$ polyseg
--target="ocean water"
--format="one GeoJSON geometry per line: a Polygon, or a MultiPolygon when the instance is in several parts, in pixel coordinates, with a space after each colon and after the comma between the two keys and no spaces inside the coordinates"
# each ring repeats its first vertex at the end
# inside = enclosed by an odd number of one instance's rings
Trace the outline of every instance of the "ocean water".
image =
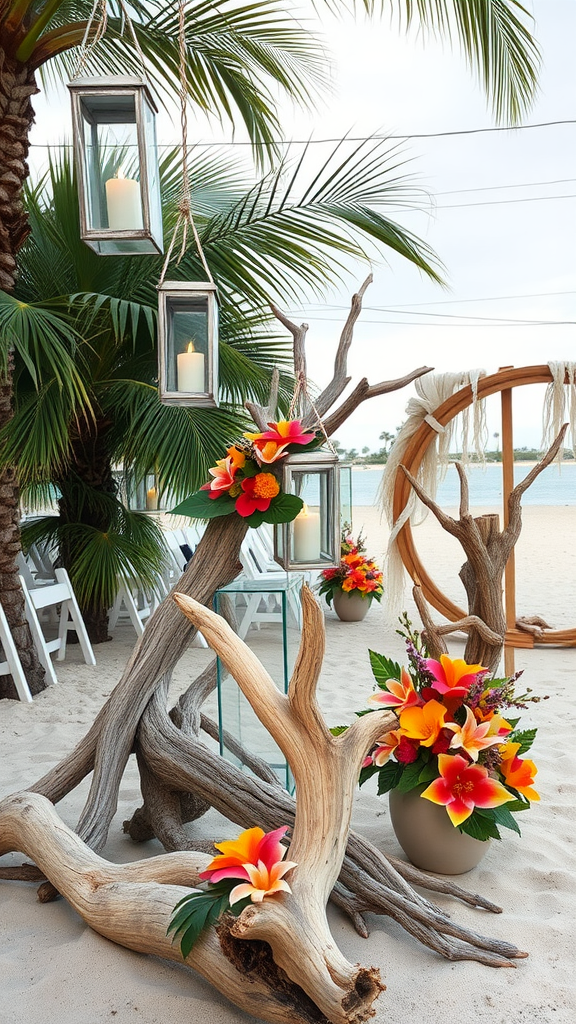
{"type": "MultiPolygon", "coordinates": [[[[561,469],[555,464],[546,468],[522,496],[522,505],[550,505],[555,506],[576,505],[576,461],[563,463],[561,469]]],[[[471,507],[502,505],[502,468],[500,464],[487,464],[486,466],[474,465],[468,467],[468,476],[471,507]]],[[[370,506],[375,504],[377,492],[382,476],[381,469],[353,469],[352,476],[352,497],[354,506],[370,506]]],[[[458,505],[460,500],[459,481],[456,468],[450,464],[445,478],[439,486],[436,500],[441,507],[453,507],[458,505]]],[[[514,469],[516,485],[530,472],[532,467],[524,463],[516,463],[514,469]]]]}

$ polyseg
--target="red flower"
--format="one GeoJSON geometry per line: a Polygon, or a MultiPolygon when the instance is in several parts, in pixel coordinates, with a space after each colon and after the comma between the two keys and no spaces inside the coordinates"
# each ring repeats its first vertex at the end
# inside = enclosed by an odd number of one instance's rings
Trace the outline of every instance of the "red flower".
{"type": "Polygon", "coordinates": [[[418,741],[411,741],[405,736],[401,736],[400,741],[394,752],[395,757],[397,761],[403,764],[408,764],[414,762],[417,758],[419,753],[418,750],[419,745],[418,741]]]}
{"type": "Polygon", "coordinates": [[[272,499],[278,495],[280,487],[275,477],[270,473],[260,473],[253,477],[243,479],[241,485],[243,493],[236,499],[235,508],[239,515],[243,517],[248,517],[256,511],[266,511],[269,507],[272,499]]]}

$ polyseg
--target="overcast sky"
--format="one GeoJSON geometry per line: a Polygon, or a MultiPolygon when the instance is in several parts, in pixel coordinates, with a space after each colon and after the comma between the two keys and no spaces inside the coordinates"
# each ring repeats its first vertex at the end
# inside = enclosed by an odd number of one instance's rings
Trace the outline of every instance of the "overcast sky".
{"type": "MultiPolygon", "coordinates": [[[[348,365],[354,382],[366,374],[371,383],[399,376],[420,365],[432,365],[438,372],[483,367],[490,373],[505,365],[529,365],[555,359],[576,359],[576,162],[576,74],[575,70],[576,0],[525,0],[536,17],[535,34],[544,55],[539,95],[524,125],[573,120],[570,124],[451,135],[495,126],[481,90],[459,54],[438,43],[403,37],[386,23],[322,18],[322,28],[335,62],[334,94],[317,116],[304,117],[288,108],[282,112],[286,138],[340,138],[347,132],[363,137],[376,132],[404,136],[439,134],[433,138],[409,138],[404,145],[407,169],[433,198],[427,210],[398,212],[397,219],[434,248],[446,269],[448,289],[443,291],[396,255],[373,265],[374,282],[368,291],[348,365]]],[[[366,274],[360,267],[350,277],[349,284],[331,294],[326,303],[313,302],[286,311],[297,320],[310,323],[308,348],[309,376],[321,385],[327,382],[341,324],[345,318],[350,296],[366,274]]],[[[364,404],[338,435],[345,447],[379,447],[378,435],[401,424],[410,389],[364,404]]],[[[541,434],[541,388],[530,387],[515,394],[516,445],[538,445],[541,434]]],[[[35,101],[38,122],[32,137],[36,143],[61,140],[69,113],[65,98],[58,114],[39,96],[35,101]]],[[[160,142],[174,142],[175,130],[165,123],[160,126],[160,142]]],[[[490,433],[500,430],[496,407],[490,413],[490,433]]],[[[200,129],[205,141],[211,137],[204,123],[200,129]]]]}

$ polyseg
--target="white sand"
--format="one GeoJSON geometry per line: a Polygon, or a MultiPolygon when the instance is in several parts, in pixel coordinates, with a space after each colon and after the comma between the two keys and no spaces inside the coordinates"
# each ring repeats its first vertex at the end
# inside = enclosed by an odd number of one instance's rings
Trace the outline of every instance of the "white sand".
{"type": "MultiPolygon", "coordinates": [[[[362,941],[338,912],[329,911],[335,938],[350,960],[379,966],[387,988],[377,1003],[376,1024],[394,1020],[395,1024],[485,1021],[489,1024],[571,1024],[576,1018],[576,975],[574,969],[576,905],[576,805],[576,649],[541,648],[516,652],[517,667],[525,668],[524,683],[551,698],[523,713],[522,725],[537,725],[539,730],[532,755],[540,768],[536,785],[543,799],[521,818],[522,838],[508,832],[502,844],[493,843],[480,866],[458,880],[467,888],[490,897],[504,909],[499,917],[441,898],[437,900],[458,922],[480,932],[506,938],[531,954],[513,970],[496,970],[471,962],[450,963],[423,947],[387,918],[370,917],[371,938],[362,941]]],[[[253,1020],[230,1005],[204,981],[186,969],[122,949],[93,933],[62,899],[47,905],[37,904],[34,884],[0,882],[0,1024],[165,1024],[169,1021],[205,1021],[209,1024],[241,1024],[253,1020]]],[[[97,667],[84,666],[78,647],[70,648],[65,663],[57,666],[59,685],[40,694],[31,705],[0,701],[1,766],[0,796],[25,788],[66,755],[83,735],[119,677],[135,639],[130,626],[118,627],[114,642],[96,648],[97,667]]],[[[518,549],[518,609],[521,614],[541,614],[558,629],[576,625],[576,508],[531,508],[524,510],[524,529],[518,549]]],[[[349,721],[372,687],[367,648],[402,656],[403,645],[381,608],[375,604],[362,624],[343,624],[327,610],[327,651],[318,694],[330,725],[349,721]]],[[[450,597],[464,601],[456,573],[462,559],[458,546],[430,521],[420,528],[416,543],[426,565],[450,597]]],[[[157,842],[137,846],[122,834],[122,822],[140,802],[137,771],[131,758],[105,855],[122,862],[161,852],[157,842]]],[[[388,818],[387,802],[366,786],[355,799],[354,826],[383,850],[400,855],[388,818]]],[[[354,526],[366,525],[370,553],[380,558],[387,535],[374,510],[356,509],[354,526]]],[[[192,827],[198,836],[222,839],[238,831],[213,811],[192,827]]],[[[58,806],[63,819],[74,826],[87,794],[88,779],[58,806]]],[[[182,686],[195,665],[206,662],[207,653],[194,648],[179,665],[175,686],[182,686]]],[[[451,645],[452,653],[461,657],[463,646],[458,640],[451,645]]],[[[22,858],[14,855],[2,863],[19,863],[22,858]]]]}

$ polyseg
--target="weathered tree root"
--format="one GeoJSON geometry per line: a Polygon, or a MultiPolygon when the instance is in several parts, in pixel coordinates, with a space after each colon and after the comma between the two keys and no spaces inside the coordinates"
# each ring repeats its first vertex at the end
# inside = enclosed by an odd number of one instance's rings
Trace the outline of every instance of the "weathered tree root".
{"type": "MultiPolygon", "coordinates": [[[[127,948],[182,963],[180,948],[166,934],[173,908],[199,879],[198,874],[210,860],[205,854],[172,853],[124,865],[110,864],[92,851],[62,822],[52,804],[40,795],[26,792],[13,795],[0,802],[0,855],[16,850],[25,853],[33,859],[90,927],[105,937],[127,948]]],[[[240,1008],[273,1024],[327,1024],[327,1020],[296,985],[286,985],[282,993],[283,1003],[275,998],[276,974],[268,981],[264,971],[254,970],[250,963],[250,949],[245,953],[243,970],[239,955],[233,963],[223,949],[226,942],[211,928],[197,942],[185,963],[204,977],[240,1008]]]]}

